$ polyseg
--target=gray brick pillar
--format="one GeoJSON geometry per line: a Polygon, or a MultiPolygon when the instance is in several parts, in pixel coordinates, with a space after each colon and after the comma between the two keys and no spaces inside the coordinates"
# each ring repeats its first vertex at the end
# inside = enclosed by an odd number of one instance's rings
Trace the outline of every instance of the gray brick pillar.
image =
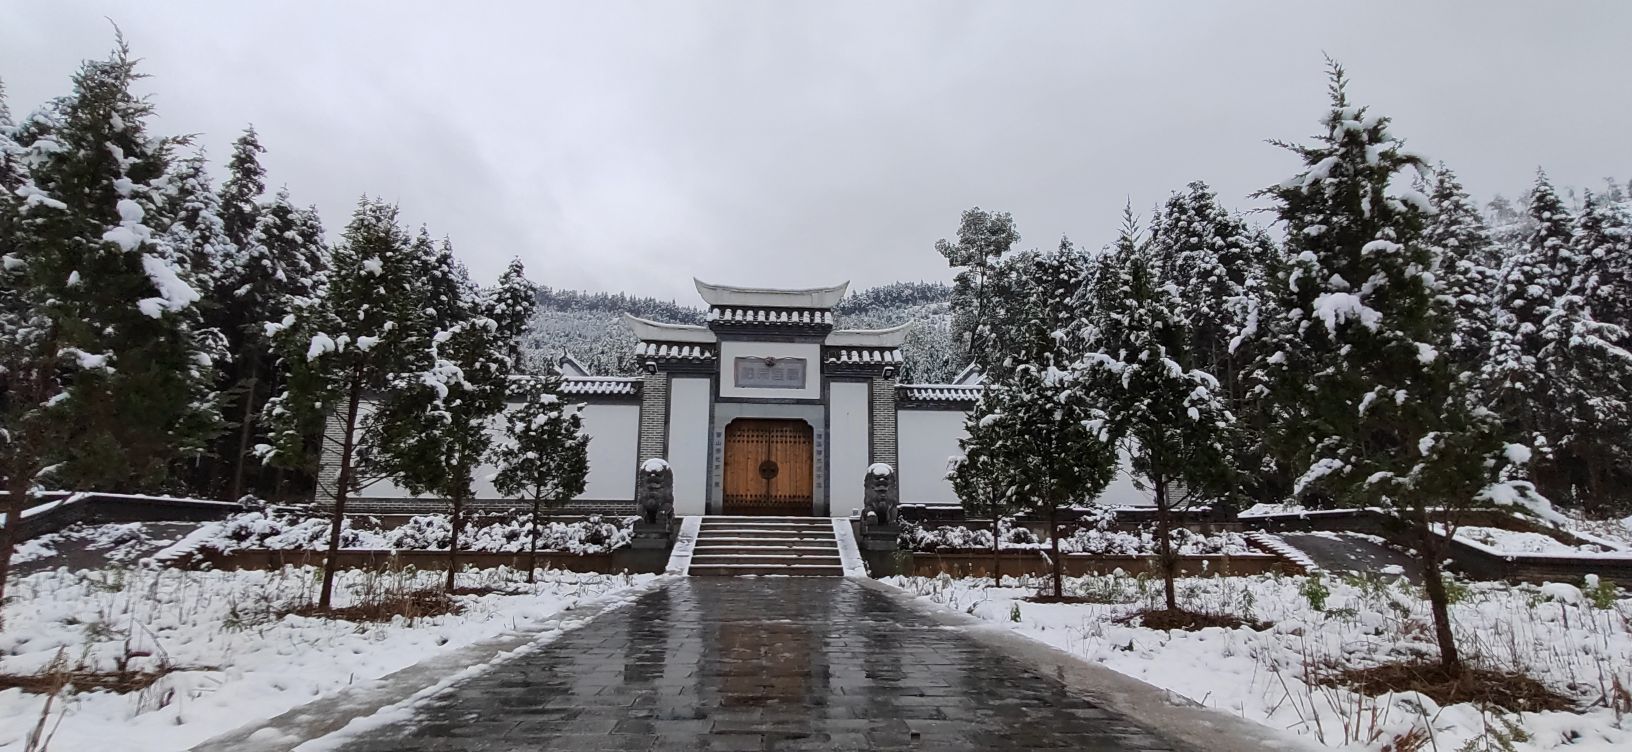
{"type": "Polygon", "coordinates": [[[661,373],[645,375],[643,380],[638,443],[637,448],[637,465],[653,458],[667,459],[667,417],[669,389],[669,374],[661,373]]]}
{"type": "Polygon", "coordinates": [[[870,382],[870,463],[886,463],[898,470],[896,392],[897,379],[893,377],[873,377],[870,382]]]}

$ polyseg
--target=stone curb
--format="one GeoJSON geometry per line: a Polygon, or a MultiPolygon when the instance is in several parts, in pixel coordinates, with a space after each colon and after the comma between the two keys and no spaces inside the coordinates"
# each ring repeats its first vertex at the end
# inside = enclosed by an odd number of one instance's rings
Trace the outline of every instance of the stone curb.
{"type": "Polygon", "coordinates": [[[646,584],[617,593],[603,601],[560,612],[524,632],[509,632],[414,664],[377,679],[359,683],[340,692],[297,706],[269,719],[262,719],[206,740],[190,748],[187,752],[286,752],[339,731],[352,723],[398,704],[434,695],[499,663],[548,645],[565,633],[582,627],[603,615],[633,603],[640,596],[670,584],[675,578],[661,575],[646,584]]]}
{"type": "Polygon", "coordinates": [[[1178,747],[1211,752],[1262,752],[1266,750],[1311,751],[1328,749],[1316,743],[1200,705],[1187,698],[1032,639],[973,616],[954,612],[922,601],[905,590],[870,578],[852,576],[849,580],[880,593],[946,627],[960,630],[981,644],[1024,661],[1040,673],[1054,677],[1099,704],[1178,747]]]}

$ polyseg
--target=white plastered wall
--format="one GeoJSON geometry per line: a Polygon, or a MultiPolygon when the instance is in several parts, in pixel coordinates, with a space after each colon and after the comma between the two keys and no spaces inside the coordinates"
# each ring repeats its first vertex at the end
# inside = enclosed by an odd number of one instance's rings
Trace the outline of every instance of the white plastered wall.
{"type": "MultiPolygon", "coordinates": [[[[632,499],[635,482],[635,461],[638,430],[639,406],[631,404],[588,404],[581,408],[585,433],[591,437],[588,453],[590,469],[585,491],[576,498],[584,500],[625,501],[632,499]]],[[[492,479],[498,468],[485,464],[475,472],[473,490],[475,499],[507,499],[493,488],[492,479]]],[[[384,498],[416,498],[412,494],[389,478],[370,485],[362,490],[362,496],[384,498]]],[[[503,431],[503,417],[496,417],[492,422],[493,431],[503,431]]],[[[365,405],[360,411],[366,413],[371,406],[365,405]]]]}
{"type": "Polygon", "coordinates": [[[834,381],[830,384],[829,477],[830,514],[835,517],[848,517],[863,506],[863,477],[869,462],[869,385],[865,382],[834,381]]]}
{"type": "Polygon", "coordinates": [[[677,515],[702,515],[706,510],[709,447],[710,381],[707,377],[674,377],[670,383],[670,396],[667,459],[673,471],[675,511],[677,515]]]}
{"type": "Polygon", "coordinates": [[[720,343],[720,390],[721,396],[780,399],[818,399],[821,394],[821,345],[815,343],[758,342],[739,342],[725,341],[720,343]],[[805,360],[806,383],[804,389],[763,389],[739,388],[734,385],[734,370],[737,357],[766,358],[797,358],[805,360]]]}
{"type": "Polygon", "coordinates": [[[898,473],[900,501],[904,503],[954,503],[959,500],[946,477],[949,459],[962,453],[957,442],[966,435],[963,425],[966,413],[956,410],[897,410],[898,449],[898,473]]]}

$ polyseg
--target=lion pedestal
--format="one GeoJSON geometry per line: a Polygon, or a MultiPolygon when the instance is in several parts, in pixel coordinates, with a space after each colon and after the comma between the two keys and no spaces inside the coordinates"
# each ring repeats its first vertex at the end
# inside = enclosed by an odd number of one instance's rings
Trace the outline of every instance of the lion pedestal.
{"type": "Polygon", "coordinates": [[[868,467],[864,479],[864,498],[861,547],[865,550],[893,550],[898,547],[899,527],[899,493],[895,471],[889,464],[876,463],[868,467]]]}
{"type": "Polygon", "coordinates": [[[639,518],[635,524],[631,546],[638,549],[668,548],[672,546],[674,529],[673,475],[671,467],[664,459],[654,458],[642,463],[638,471],[639,483],[637,489],[636,502],[639,518]]]}

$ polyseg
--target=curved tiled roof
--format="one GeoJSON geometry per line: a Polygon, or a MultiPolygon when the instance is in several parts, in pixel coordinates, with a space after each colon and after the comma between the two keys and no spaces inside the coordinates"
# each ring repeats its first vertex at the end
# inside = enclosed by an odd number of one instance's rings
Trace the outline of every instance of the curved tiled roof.
{"type": "Polygon", "coordinates": [[[700,296],[713,307],[761,307],[829,309],[836,305],[848,288],[848,282],[829,287],[797,289],[780,289],[741,287],[711,284],[694,278],[694,284],[700,296]]]}
{"type": "Polygon", "coordinates": [[[641,380],[637,377],[589,377],[568,377],[563,379],[560,389],[562,394],[573,395],[635,395],[641,380]]]}
{"type": "Polygon", "coordinates": [[[829,310],[790,308],[746,307],[716,307],[709,309],[708,320],[732,324],[831,325],[835,322],[833,315],[829,310]]]}
{"type": "Polygon", "coordinates": [[[918,401],[953,402],[976,402],[982,394],[982,387],[978,385],[926,384],[902,384],[897,386],[899,396],[905,399],[918,401]]]}
{"type": "Polygon", "coordinates": [[[642,342],[636,345],[635,351],[636,355],[646,357],[700,361],[713,359],[717,356],[712,348],[693,344],[654,342],[642,342]]]}
{"type": "Polygon", "coordinates": [[[825,358],[825,362],[843,364],[902,364],[902,357],[898,349],[890,348],[829,348],[825,358]]]}

